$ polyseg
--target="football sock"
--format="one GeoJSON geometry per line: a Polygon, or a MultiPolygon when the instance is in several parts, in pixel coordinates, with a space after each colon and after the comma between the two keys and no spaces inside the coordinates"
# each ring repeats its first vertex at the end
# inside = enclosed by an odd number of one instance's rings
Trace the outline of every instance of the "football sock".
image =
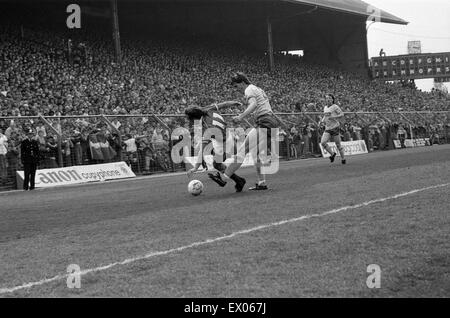
{"type": "Polygon", "coordinates": [[[241,178],[235,174],[234,174],[229,178],[231,179],[236,183],[238,183],[239,182],[241,178]]]}

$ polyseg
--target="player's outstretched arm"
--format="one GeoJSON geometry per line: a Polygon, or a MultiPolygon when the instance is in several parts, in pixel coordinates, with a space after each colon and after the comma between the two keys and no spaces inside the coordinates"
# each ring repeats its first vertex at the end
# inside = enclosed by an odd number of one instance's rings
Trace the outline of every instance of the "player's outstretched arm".
{"type": "Polygon", "coordinates": [[[256,109],[257,103],[255,98],[251,98],[250,97],[249,102],[247,109],[241,115],[234,117],[235,122],[236,121],[240,121],[241,120],[250,114],[256,109]]]}
{"type": "Polygon", "coordinates": [[[238,101],[224,101],[226,102],[216,103],[209,106],[207,106],[207,110],[216,108],[218,110],[222,108],[232,107],[236,107],[243,106],[241,105],[243,104],[238,101]]]}

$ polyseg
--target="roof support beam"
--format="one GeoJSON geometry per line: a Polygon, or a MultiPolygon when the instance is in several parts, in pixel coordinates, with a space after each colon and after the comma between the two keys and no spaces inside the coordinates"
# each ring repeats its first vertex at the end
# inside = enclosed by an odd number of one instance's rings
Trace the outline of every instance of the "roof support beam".
{"type": "Polygon", "coordinates": [[[121,62],[121,50],[120,37],[119,24],[118,13],[117,4],[117,0],[111,0],[112,17],[113,37],[115,50],[115,54],[116,62],[119,63],[121,62]]]}
{"type": "Polygon", "coordinates": [[[270,72],[273,72],[274,70],[274,52],[273,45],[272,26],[272,22],[271,22],[269,14],[267,14],[267,20],[266,18],[267,25],[268,45],[268,50],[269,68],[270,72]]]}

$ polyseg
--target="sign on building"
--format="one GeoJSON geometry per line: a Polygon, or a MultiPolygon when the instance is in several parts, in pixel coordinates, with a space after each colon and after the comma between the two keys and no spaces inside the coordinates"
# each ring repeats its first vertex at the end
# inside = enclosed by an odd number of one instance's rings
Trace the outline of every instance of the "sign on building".
{"type": "Polygon", "coordinates": [[[383,79],[388,81],[393,80],[418,79],[427,78],[450,77],[450,52],[446,53],[434,53],[426,54],[404,55],[396,56],[378,57],[372,58],[372,74],[374,79],[383,79]]]}
{"type": "Polygon", "coordinates": [[[420,54],[422,53],[421,46],[421,41],[408,41],[408,54],[420,54]]]}

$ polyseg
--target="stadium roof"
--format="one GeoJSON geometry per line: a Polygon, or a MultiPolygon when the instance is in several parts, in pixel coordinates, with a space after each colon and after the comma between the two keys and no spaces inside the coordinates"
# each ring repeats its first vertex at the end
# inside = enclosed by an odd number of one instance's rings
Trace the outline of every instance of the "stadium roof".
{"type": "Polygon", "coordinates": [[[364,16],[369,17],[374,14],[375,19],[380,18],[379,22],[381,22],[406,25],[408,22],[385,11],[377,8],[366,3],[360,0],[283,0],[285,1],[295,3],[301,3],[308,4],[324,8],[331,9],[344,12],[351,13],[364,16]]]}
{"type": "MultiPolygon", "coordinates": [[[[288,2],[296,4],[300,4],[316,6],[321,8],[359,15],[369,18],[373,14],[375,19],[380,19],[376,22],[380,22],[406,25],[408,22],[396,16],[360,0],[130,0],[117,0],[118,2],[125,3],[141,2],[154,3],[198,3],[227,2],[231,3],[242,2],[288,2]]],[[[105,0],[80,0],[92,4],[106,3],[105,0]]],[[[26,2],[31,0],[21,0],[26,2]]]]}

